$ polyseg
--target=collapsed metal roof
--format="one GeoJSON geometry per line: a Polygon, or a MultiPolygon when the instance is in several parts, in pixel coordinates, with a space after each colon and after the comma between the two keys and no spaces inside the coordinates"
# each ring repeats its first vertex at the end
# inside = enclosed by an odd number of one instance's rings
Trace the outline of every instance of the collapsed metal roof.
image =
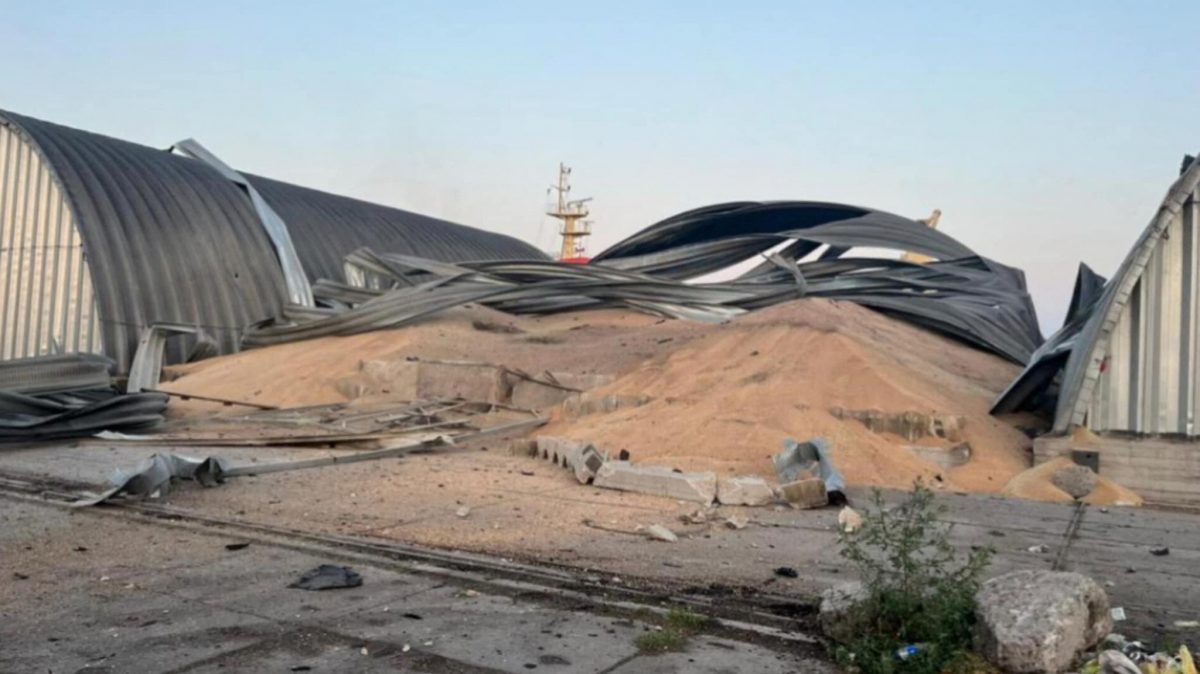
{"type": "Polygon", "coordinates": [[[852,301],[967,342],[1023,364],[1041,342],[1034,309],[1019,271],[980,257],[954,239],[923,224],[888,213],[844,205],[809,202],[741,203],[701,208],[658,223],[603,252],[589,266],[543,261],[444,263],[396,253],[361,250],[346,258],[355,279],[318,281],[312,290],[327,308],[288,306],[282,319],[247,330],[246,344],[255,346],[328,335],[340,335],[403,325],[462,304],[479,303],[510,313],[544,313],[618,306],[679,318],[721,321],[743,312],[802,297],[819,297],[852,301]],[[846,256],[858,246],[910,251],[947,259],[921,264],[894,259],[846,256]],[[726,282],[684,282],[765,254],[763,263],[726,282]]]}
{"type": "Polygon", "coordinates": [[[1198,288],[1196,223],[1200,216],[1200,160],[1188,156],[1179,175],[1111,280],[1106,282],[1085,266],[1081,266],[1065,324],[1033,355],[1026,369],[995,402],[993,414],[1053,405],[1055,433],[1065,433],[1075,426],[1087,425],[1094,430],[1118,430],[1134,432],[1195,434],[1194,421],[1198,399],[1195,388],[1200,355],[1194,314],[1198,288]]]}
{"type": "MultiPolygon", "coordinates": [[[[157,322],[197,325],[214,338],[222,353],[238,349],[244,327],[279,314],[288,295],[280,269],[280,262],[245,191],[208,164],[165,151],[0,110],[0,123],[9,125],[34,147],[68,202],[80,235],[95,294],[104,351],[117,361],[119,370],[127,370],[140,331],[157,322]]],[[[326,193],[256,176],[247,177],[284,221],[310,281],[338,273],[343,255],[365,245],[443,260],[546,259],[542,252],[516,239],[397,209],[326,193]]],[[[186,357],[193,340],[179,339],[170,344],[168,358],[177,362],[186,357]]]]}

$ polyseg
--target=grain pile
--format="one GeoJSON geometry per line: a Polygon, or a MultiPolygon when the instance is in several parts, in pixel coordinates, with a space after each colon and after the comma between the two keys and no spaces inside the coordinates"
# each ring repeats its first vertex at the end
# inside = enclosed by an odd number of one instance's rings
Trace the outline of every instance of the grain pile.
{"type": "Polygon", "coordinates": [[[588,441],[607,451],[629,450],[636,460],[666,464],[685,470],[715,470],[722,474],[773,474],[769,456],[778,451],[784,438],[828,437],[835,445],[835,460],[850,484],[908,487],[918,478],[935,485],[981,492],[999,492],[1012,477],[1030,466],[1029,440],[1022,432],[988,415],[989,404],[1019,369],[1001,359],[852,304],[820,300],[802,300],[746,315],[682,348],[648,362],[596,393],[651,396],[649,404],[610,413],[559,419],[543,432],[588,441]],[[857,420],[836,418],[830,411],[834,407],[895,413],[911,412],[962,417],[961,437],[971,448],[972,458],[962,467],[946,469],[918,455],[907,447],[945,445],[939,438],[906,439],[887,433],[873,432],[857,420]]]}
{"type": "MultiPolygon", "coordinates": [[[[627,311],[600,311],[539,317],[512,316],[482,307],[474,306],[448,311],[411,327],[370,332],[346,337],[329,337],[262,348],[165,369],[163,390],[284,407],[294,407],[339,403],[349,400],[337,383],[358,372],[360,362],[418,359],[485,362],[539,373],[547,370],[583,373],[621,374],[715,326],[662,319],[627,311]]],[[[195,403],[173,404],[170,412],[175,415],[221,411],[220,406],[195,403]]]]}
{"type": "MultiPolygon", "coordinates": [[[[603,311],[542,317],[513,317],[477,307],[459,310],[408,328],[285,344],[174,368],[163,388],[180,392],[291,407],[346,401],[337,383],[354,374],[365,360],[460,360],[491,363],[526,370],[616,375],[614,383],[592,393],[650,397],[648,405],[572,418],[560,414],[543,433],[590,441],[607,451],[630,450],[636,460],[668,464],[683,469],[773,475],[770,459],[786,436],[802,439],[822,434],[834,443],[837,463],[852,485],[910,486],[916,478],[951,489],[996,493],[1030,464],[1029,441],[1022,432],[987,414],[992,399],[1019,372],[1017,367],[991,355],[850,303],[808,299],[761,310],[719,325],[663,320],[629,312],[603,311]],[[857,419],[835,417],[832,408],[888,414],[914,413],[957,419],[961,426],[955,438],[901,436],[869,429],[857,419]],[[966,442],[972,454],[965,466],[946,467],[909,448],[916,446],[935,451],[966,442]]],[[[195,402],[172,406],[178,415],[213,409],[195,402]]]]}
{"type": "MultiPolygon", "coordinates": [[[[1073,497],[1052,482],[1055,472],[1075,465],[1069,457],[1058,457],[1022,472],[1013,478],[1005,487],[1002,493],[1007,496],[1053,502],[1070,503],[1074,501],[1073,497]]],[[[1081,500],[1093,505],[1139,506],[1145,502],[1139,495],[1103,476],[1097,476],[1095,488],[1081,500]]]]}

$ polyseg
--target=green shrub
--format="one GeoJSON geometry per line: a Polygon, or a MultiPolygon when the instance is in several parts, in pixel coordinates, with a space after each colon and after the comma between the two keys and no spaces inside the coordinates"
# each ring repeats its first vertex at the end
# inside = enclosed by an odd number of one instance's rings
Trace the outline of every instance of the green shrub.
{"type": "Polygon", "coordinates": [[[834,654],[840,664],[868,674],[890,674],[897,672],[936,674],[954,671],[968,661],[975,604],[974,597],[993,552],[987,548],[976,549],[963,559],[948,541],[952,526],[943,520],[947,507],[935,502],[934,493],[918,482],[907,500],[890,509],[885,506],[881,493],[876,490],[872,506],[864,511],[863,525],[858,531],[840,535],[840,555],[859,570],[867,597],[849,612],[851,639],[835,645],[834,654]],[[898,650],[910,645],[918,645],[918,653],[902,660],[897,657],[898,650]]]}
{"type": "Polygon", "coordinates": [[[645,654],[655,654],[680,651],[684,649],[688,642],[688,636],[677,631],[668,628],[660,631],[650,631],[637,636],[634,643],[640,653],[645,654]]]}

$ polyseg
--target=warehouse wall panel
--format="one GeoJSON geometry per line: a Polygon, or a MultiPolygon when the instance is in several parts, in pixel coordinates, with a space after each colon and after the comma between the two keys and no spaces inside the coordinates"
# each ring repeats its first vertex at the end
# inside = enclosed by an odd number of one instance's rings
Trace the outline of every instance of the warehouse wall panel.
{"type": "Polygon", "coordinates": [[[82,240],[65,197],[36,149],[9,125],[0,123],[0,358],[7,359],[67,352],[103,352],[90,271],[84,255],[82,240]]]}
{"type": "Polygon", "coordinates": [[[1200,251],[1196,228],[1200,190],[1195,190],[1164,226],[1114,326],[1108,340],[1087,412],[1087,426],[1094,431],[1119,431],[1150,434],[1197,435],[1196,418],[1200,410],[1196,394],[1196,381],[1200,376],[1200,341],[1197,334],[1197,316],[1200,312],[1200,272],[1197,268],[1200,251]]]}

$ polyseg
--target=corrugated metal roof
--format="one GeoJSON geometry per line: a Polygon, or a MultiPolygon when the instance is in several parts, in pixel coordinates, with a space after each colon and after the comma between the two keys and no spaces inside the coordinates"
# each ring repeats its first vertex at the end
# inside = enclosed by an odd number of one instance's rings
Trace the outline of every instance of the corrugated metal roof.
{"type": "MultiPolygon", "coordinates": [[[[159,321],[199,325],[217,340],[223,353],[237,350],[242,328],[278,313],[285,295],[281,274],[266,236],[245,195],[212,169],[196,161],[156,149],[7,112],[0,113],[38,149],[57,178],[72,208],[93,278],[105,349],[122,371],[128,368],[140,329],[159,321]]],[[[168,356],[174,361],[182,360],[190,344],[172,343],[168,356]]]]}
{"type": "Polygon", "coordinates": [[[343,258],[360,247],[418,256],[441,261],[474,261],[516,259],[547,259],[541,251],[517,239],[398,209],[295,185],[242,172],[286,223],[299,256],[312,281],[322,278],[341,279],[343,258]]]}
{"type": "MultiPolygon", "coordinates": [[[[61,185],[73,211],[93,277],[105,350],[124,372],[129,366],[140,331],[154,322],[168,322],[200,326],[215,338],[222,352],[236,351],[245,326],[278,315],[287,294],[274,250],[245,193],[205,163],[157,149],[0,110],[0,119],[5,119],[36,147],[61,185]]],[[[362,246],[450,261],[546,258],[534,248],[516,239],[424,216],[255,176],[246,176],[287,223],[309,279],[342,278],[342,257],[362,246]]],[[[182,361],[191,345],[191,338],[172,340],[167,355],[169,362],[182,361]]]]}

